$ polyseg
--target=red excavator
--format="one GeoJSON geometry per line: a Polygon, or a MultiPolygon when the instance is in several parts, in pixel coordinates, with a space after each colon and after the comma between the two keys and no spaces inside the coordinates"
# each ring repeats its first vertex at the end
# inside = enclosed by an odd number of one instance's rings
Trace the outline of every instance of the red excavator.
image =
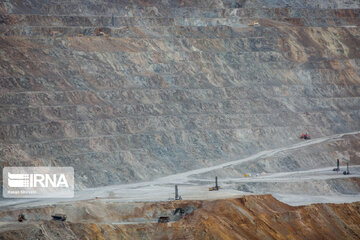
{"type": "Polygon", "coordinates": [[[301,139],[305,139],[306,140],[311,139],[310,134],[306,133],[304,134],[303,132],[300,137],[301,139]]]}

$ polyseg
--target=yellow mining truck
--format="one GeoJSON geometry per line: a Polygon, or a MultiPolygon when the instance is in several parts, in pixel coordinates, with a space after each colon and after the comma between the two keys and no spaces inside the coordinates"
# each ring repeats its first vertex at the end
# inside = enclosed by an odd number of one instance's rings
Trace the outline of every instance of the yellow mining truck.
{"type": "Polygon", "coordinates": [[[247,25],[250,26],[260,26],[259,21],[258,20],[254,20],[252,21],[247,25]]]}

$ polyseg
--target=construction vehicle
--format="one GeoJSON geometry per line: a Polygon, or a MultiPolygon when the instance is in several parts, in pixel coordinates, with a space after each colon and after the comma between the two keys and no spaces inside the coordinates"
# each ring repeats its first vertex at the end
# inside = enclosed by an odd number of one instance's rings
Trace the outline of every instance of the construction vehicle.
{"type": "Polygon", "coordinates": [[[108,33],[107,29],[102,28],[100,27],[101,28],[96,28],[94,32],[95,35],[98,36],[103,36],[107,37],[108,36],[107,31],[108,33]]]}
{"type": "Polygon", "coordinates": [[[247,25],[250,26],[260,26],[259,21],[258,20],[254,20],[252,21],[247,25]]]}
{"type": "Polygon", "coordinates": [[[347,170],[342,173],[345,175],[349,175],[350,174],[349,169],[349,163],[347,163],[347,170]]]}
{"type": "Polygon", "coordinates": [[[162,216],[158,218],[158,223],[168,223],[170,220],[170,218],[166,216],[162,216]]]}
{"type": "Polygon", "coordinates": [[[185,212],[186,211],[182,208],[176,208],[175,213],[174,211],[174,215],[178,214],[182,216],[185,212]]]}
{"type": "Polygon", "coordinates": [[[332,170],[335,171],[339,172],[340,170],[339,158],[338,160],[337,158],[337,167],[332,170]]]}
{"type": "Polygon", "coordinates": [[[300,139],[304,139],[307,140],[311,139],[310,134],[306,133],[304,134],[303,132],[300,137],[300,139]]]}
{"type": "Polygon", "coordinates": [[[21,214],[18,215],[18,222],[22,222],[26,220],[25,215],[21,213],[21,214]]]}
{"type": "Polygon", "coordinates": [[[59,35],[61,33],[58,31],[53,31],[55,30],[51,31],[50,30],[50,35],[53,36],[59,35]]]}
{"type": "Polygon", "coordinates": [[[221,188],[220,187],[218,184],[218,180],[216,175],[215,180],[215,187],[211,187],[210,186],[209,191],[217,191],[221,188]]]}
{"type": "Polygon", "coordinates": [[[98,32],[96,36],[103,36],[107,37],[109,35],[101,31],[99,33],[98,32]]]}
{"type": "Polygon", "coordinates": [[[182,200],[182,198],[178,193],[178,187],[179,186],[175,185],[175,200],[182,200]]]}
{"type": "Polygon", "coordinates": [[[53,216],[52,214],[52,219],[56,221],[66,221],[67,217],[65,214],[54,214],[53,216]]]}

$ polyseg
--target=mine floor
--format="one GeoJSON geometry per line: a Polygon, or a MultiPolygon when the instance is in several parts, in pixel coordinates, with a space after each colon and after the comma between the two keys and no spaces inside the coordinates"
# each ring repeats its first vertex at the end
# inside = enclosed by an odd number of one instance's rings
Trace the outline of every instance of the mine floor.
{"type": "Polygon", "coordinates": [[[288,184],[290,189],[292,183],[297,183],[336,179],[348,179],[358,181],[360,177],[360,165],[350,165],[350,175],[343,175],[342,172],[346,169],[343,165],[340,172],[332,171],[332,167],[323,168],[300,171],[259,174],[246,177],[220,179],[221,191],[209,191],[208,188],[213,185],[213,180],[197,178],[194,175],[205,173],[246,162],[250,162],[274,155],[280,152],[285,152],[325,142],[335,141],[346,135],[352,135],[360,133],[360,131],[347,133],[334,135],[300,142],[293,145],[276,149],[263,151],[242,159],[210,167],[193,170],[156,179],[152,181],[85,189],[77,191],[74,198],[70,199],[5,199],[0,201],[0,207],[5,210],[18,209],[73,202],[88,200],[112,202],[132,202],[165,201],[174,200],[174,184],[178,184],[180,194],[184,200],[196,200],[217,199],[234,198],[246,195],[270,193],[279,200],[293,206],[315,203],[340,203],[360,201],[360,194],[335,194],[331,192],[327,194],[313,194],[308,192],[305,186],[299,194],[277,192],[270,189],[257,192],[240,191],[233,185],[244,183],[283,183],[288,184]]]}

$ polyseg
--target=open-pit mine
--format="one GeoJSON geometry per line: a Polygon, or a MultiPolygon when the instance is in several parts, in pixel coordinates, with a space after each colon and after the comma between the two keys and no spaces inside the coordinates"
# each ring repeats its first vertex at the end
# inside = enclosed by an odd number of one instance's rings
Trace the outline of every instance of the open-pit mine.
{"type": "Polygon", "coordinates": [[[275,239],[333,240],[346,239],[360,240],[360,1],[356,0],[8,0],[0,0],[0,187],[3,194],[0,198],[0,240],[39,239],[220,239],[275,239]],[[16,181],[2,172],[11,167],[69,167],[74,169],[75,194],[73,198],[7,198],[7,183],[16,181]]]}

